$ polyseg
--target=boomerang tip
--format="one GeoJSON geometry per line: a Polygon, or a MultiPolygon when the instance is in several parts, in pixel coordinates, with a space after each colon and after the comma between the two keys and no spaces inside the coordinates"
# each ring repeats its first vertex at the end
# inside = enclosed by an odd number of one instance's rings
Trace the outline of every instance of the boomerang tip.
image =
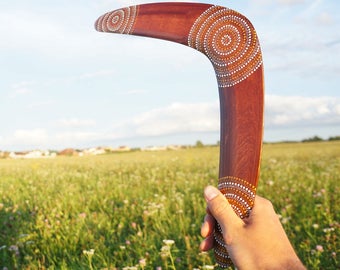
{"type": "Polygon", "coordinates": [[[128,7],[122,8],[108,12],[99,17],[95,22],[95,29],[100,32],[106,32],[124,34],[130,34],[132,30],[135,20],[137,12],[137,6],[132,6],[128,7]]]}

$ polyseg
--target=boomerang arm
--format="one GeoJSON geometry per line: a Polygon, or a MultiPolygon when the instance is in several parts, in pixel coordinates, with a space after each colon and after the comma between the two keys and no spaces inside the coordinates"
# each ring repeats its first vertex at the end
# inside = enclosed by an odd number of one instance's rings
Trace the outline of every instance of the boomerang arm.
{"type": "Polygon", "coordinates": [[[133,6],[106,13],[97,20],[95,24],[96,31],[135,35],[161,39],[170,41],[186,45],[188,45],[188,41],[187,38],[189,34],[190,28],[193,24],[196,17],[197,17],[211,5],[204,4],[180,3],[158,3],[154,4],[146,4],[137,6],[133,6]],[[125,21],[121,24],[116,22],[120,22],[125,21]]]}
{"type": "MultiPolygon", "coordinates": [[[[247,18],[235,11],[222,7],[205,4],[189,3],[178,3],[158,3],[133,6],[106,13],[97,20],[95,26],[98,31],[151,37],[175,42],[191,47],[201,52],[208,57],[214,68],[218,85],[220,104],[220,117],[221,121],[220,134],[220,147],[219,188],[226,197],[235,211],[241,218],[246,217],[253,206],[259,174],[261,150],[262,146],[264,90],[263,83],[263,70],[261,50],[255,30],[247,18]]],[[[217,227],[215,249],[216,261],[223,267],[228,266],[231,262],[227,254],[221,231],[217,227]]]]}

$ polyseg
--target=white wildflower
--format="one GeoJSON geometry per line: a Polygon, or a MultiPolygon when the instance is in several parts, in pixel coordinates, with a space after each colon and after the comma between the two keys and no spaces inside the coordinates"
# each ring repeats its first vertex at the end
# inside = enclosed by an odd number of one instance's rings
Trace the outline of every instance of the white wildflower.
{"type": "Polygon", "coordinates": [[[166,239],[164,239],[163,242],[165,244],[168,246],[172,246],[175,242],[174,240],[166,239]]]}

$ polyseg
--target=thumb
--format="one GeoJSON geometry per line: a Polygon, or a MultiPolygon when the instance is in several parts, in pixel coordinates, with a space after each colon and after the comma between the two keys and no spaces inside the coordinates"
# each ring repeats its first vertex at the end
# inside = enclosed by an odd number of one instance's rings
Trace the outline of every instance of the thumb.
{"type": "Polygon", "coordinates": [[[241,225],[242,221],[237,215],[232,208],[228,201],[225,197],[219,190],[212,186],[207,186],[204,191],[204,196],[207,203],[208,208],[211,214],[216,220],[220,225],[223,231],[225,231],[226,227],[231,228],[236,225],[241,225]]]}

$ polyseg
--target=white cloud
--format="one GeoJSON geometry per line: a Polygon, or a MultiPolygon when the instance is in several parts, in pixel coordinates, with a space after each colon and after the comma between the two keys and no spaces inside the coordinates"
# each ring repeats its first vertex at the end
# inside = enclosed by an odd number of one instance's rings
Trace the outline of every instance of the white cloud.
{"type": "Polygon", "coordinates": [[[268,95],[266,98],[266,108],[265,123],[267,127],[281,127],[322,125],[331,124],[340,124],[340,98],[332,97],[318,97],[284,96],[268,95]]]}
{"type": "Polygon", "coordinates": [[[197,103],[195,104],[175,103],[163,108],[158,108],[142,114],[136,117],[133,121],[137,135],[146,136],[154,136],[178,133],[199,132],[204,132],[219,131],[219,113],[218,102],[214,102],[212,103],[197,103]]]}
{"type": "Polygon", "coordinates": [[[85,73],[80,75],[80,76],[74,78],[77,79],[83,79],[94,78],[113,75],[115,72],[115,70],[113,69],[109,69],[107,70],[100,70],[92,72],[85,73]]]}
{"type": "Polygon", "coordinates": [[[26,142],[34,143],[43,141],[47,139],[47,133],[45,129],[37,128],[35,129],[20,129],[15,131],[14,136],[14,140],[18,141],[23,140],[28,141],[26,142]]]}
{"type": "MultiPolygon", "coordinates": [[[[46,130],[41,128],[37,128],[33,129],[19,129],[14,131],[14,133],[9,136],[2,136],[0,141],[1,145],[0,146],[3,148],[24,148],[28,147],[41,145],[45,146],[48,141],[48,135],[46,130]]],[[[22,149],[17,149],[20,150],[22,149]]]]}
{"type": "Polygon", "coordinates": [[[48,107],[54,104],[56,102],[52,100],[46,100],[44,101],[34,102],[27,105],[26,108],[31,110],[32,109],[40,109],[48,107]]]}
{"type": "Polygon", "coordinates": [[[71,118],[67,119],[60,119],[58,122],[58,124],[62,127],[71,128],[88,127],[92,127],[96,125],[96,124],[95,120],[91,119],[82,119],[74,118],[71,118]]]}
{"type": "Polygon", "coordinates": [[[144,89],[139,89],[135,88],[137,89],[131,89],[124,92],[128,95],[144,94],[148,93],[148,90],[144,89]]]}
{"type": "Polygon", "coordinates": [[[277,1],[281,4],[288,5],[293,5],[297,4],[304,3],[304,0],[279,0],[277,1]]]}
{"type": "Polygon", "coordinates": [[[88,142],[94,140],[95,140],[101,137],[99,133],[95,132],[65,132],[61,133],[57,133],[55,137],[58,142],[63,142],[63,144],[67,143],[75,145],[80,143],[83,142],[88,142]]]}
{"type": "Polygon", "coordinates": [[[3,10],[0,14],[0,31],[3,35],[3,39],[7,42],[1,42],[0,48],[34,48],[45,49],[49,46],[55,47],[58,40],[58,43],[64,39],[63,31],[60,26],[47,19],[49,18],[39,14],[28,11],[19,10],[15,11],[11,10],[3,10]]]}
{"type": "MultiPolygon", "coordinates": [[[[109,3],[111,2],[112,4],[115,3],[115,4],[117,3],[122,6],[128,6],[133,5],[144,4],[147,2],[144,0],[115,0],[111,1],[103,1],[109,3]]],[[[170,2],[167,0],[158,0],[154,1],[148,1],[148,3],[157,2],[170,2]]],[[[172,0],[172,2],[184,2],[181,0],[172,0]]],[[[193,0],[189,0],[185,2],[193,2],[193,0]]]]}
{"type": "MultiPolygon", "coordinates": [[[[175,103],[163,108],[158,108],[144,113],[132,119],[133,125],[128,131],[135,130],[135,135],[146,136],[167,135],[177,133],[200,132],[217,132],[219,129],[219,102],[212,102],[210,103],[199,103],[193,104],[175,103]]],[[[310,126],[333,125],[340,124],[340,98],[332,97],[316,97],[286,96],[266,95],[265,122],[267,128],[285,128],[303,126],[310,126]]]]}
{"type": "Polygon", "coordinates": [[[53,134],[44,129],[33,129],[17,130],[12,134],[8,136],[0,136],[0,150],[17,150],[15,151],[38,149],[59,149],[67,147],[86,147],[90,143],[94,141],[98,141],[115,138],[102,133],[93,131],[87,132],[69,132],[61,132],[53,134]]]}
{"type": "MultiPolygon", "coordinates": [[[[70,128],[75,127],[92,127],[86,131],[77,131],[68,130],[64,132],[57,130],[53,132],[41,128],[31,129],[18,129],[12,134],[0,137],[0,148],[22,148],[26,149],[45,148],[84,147],[90,144],[96,143],[107,142],[118,139],[158,136],[165,136],[175,134],[183,134],[207,132],[219,134],[219,101],[214,102],[198,103],[173,103],[168,106],[147,111],[121,123],[116,123],[111,131],[103,131],[94,128],[95,121],[90,119],[80,119],[76,118],[62,119],[58,122],[64,127],[70,128]]],[[[334,135],[335,129],[333,128],[340,125],[340,98],[332,97],[316,97],[286,96],[266,95],[265,122],[265,127],[271,130],[288,130],[293,127],[296,132],[299,129],[303,130],[306,127],[313,127],[316,131],[324,129],[328,126],[331,127],[329,135],[334,135]]]]}
{"type": "Polygon", "coordinates": [[[11,91],[9,95],[10,98],[16,98],[19,96],[21,96],[29,94],[32,92],[31,87],[36,83],[32,81],[23,81],[21,82],[15,83],[11,85],[11,91]]]}
{"type": "Polygon", "coordinates": [[[334,21],[334,17],[333,19],[332,15],[327,12],[323,12],[319,14],[316,19],[318,24],[324,25],[327,26],[333,23],[334,21]]]}

